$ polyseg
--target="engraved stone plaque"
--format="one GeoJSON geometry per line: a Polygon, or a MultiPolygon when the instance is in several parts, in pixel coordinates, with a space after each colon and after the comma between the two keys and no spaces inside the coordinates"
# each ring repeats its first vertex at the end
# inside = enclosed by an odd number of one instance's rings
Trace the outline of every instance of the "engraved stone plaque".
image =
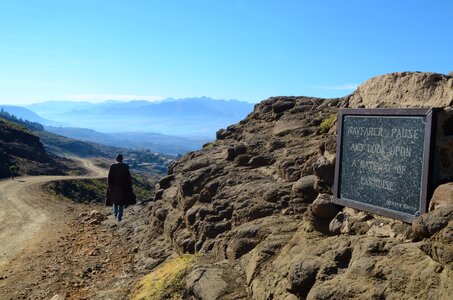
{"type": "Polygon", "coordinates": [[[416,215],[426,212],[430,164],[432,109],[343,109],[339,111],[338,126],[336,172],[335,176],[334,199],[335,203],[411,222],[416,215]]]}

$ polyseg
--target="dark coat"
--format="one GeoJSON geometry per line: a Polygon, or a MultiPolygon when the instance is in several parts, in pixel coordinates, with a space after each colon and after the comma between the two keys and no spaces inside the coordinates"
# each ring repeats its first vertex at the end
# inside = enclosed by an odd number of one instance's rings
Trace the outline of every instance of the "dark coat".
{"type": "Polygon", "coordinates": [[[108,177],[108,189],[107,187],[105,206],[112,206],[113,204],[122,205],[132,205],[136,203],[136,198],[133,192],[132,185],[132,180],[128,165],[121,163],[117,163],[110,166],[108,177]]]}

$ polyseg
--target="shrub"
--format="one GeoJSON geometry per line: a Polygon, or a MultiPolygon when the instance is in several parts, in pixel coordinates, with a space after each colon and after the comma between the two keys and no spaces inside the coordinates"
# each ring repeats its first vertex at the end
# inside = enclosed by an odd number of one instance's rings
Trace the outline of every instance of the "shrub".
{"type": "Polygon", "coordinates": [[[215,147],[215,141],[213,142],[211,142],[204,144],[202,148],[205,149],[211,149],[215,147]]]}
{"type": "Polygon", "coordinates": [[[16,176],[19,170],[17,166],[13,165],[9,167],[9,168],[11,175],[15,176],[15,174],[16,176]]]}
{"type": "Polygon", "coordinates": [[[332,114],[320,124],[320,129],[321,133],[324,133],[329,131],[329,130],[332,126],[337,120],[337,114],[332,114]]]}

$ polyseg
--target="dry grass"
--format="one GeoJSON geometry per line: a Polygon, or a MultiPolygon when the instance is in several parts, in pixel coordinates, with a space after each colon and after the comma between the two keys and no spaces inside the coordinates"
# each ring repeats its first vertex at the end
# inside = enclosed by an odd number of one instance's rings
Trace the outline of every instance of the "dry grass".
{"type": "Polygon", "coordinates": [[[161,300],[165,299],[176,300],[184,299],[184,288],[183,279],[189,269],[195,261],[196,255],[185,255],[168,261],[149,274],[142,278],[131,298],[133,300],[161,300]]]}

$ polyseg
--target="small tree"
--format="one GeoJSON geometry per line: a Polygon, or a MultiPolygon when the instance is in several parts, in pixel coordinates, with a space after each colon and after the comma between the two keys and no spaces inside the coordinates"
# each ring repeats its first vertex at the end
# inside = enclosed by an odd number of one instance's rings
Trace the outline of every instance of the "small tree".
{"type": "Polygon", "coordinates": [[[14,177],[16,174],[18,170],[18,168],[14,165],[10,166],[9,169],[11,174],[11,178],[14,179],[14,177]]]}

